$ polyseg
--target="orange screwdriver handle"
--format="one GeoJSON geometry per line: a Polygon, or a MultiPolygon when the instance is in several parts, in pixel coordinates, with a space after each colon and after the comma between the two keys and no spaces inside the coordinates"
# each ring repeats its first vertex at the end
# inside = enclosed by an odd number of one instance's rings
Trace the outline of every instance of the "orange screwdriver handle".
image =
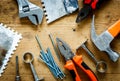
{"type": "Polygon", "coordinates": [[[108,27],[108,32],[114,37],[116,37],[120,32],[120,20],[118,20],[118,21],[109,28],[108,27]]]}
{"type": "Polygon", "coordinates": [[[81,81],[81,80],[76,69],[74,64],[72,60],[68,60],[67,62],[66,60],[66,63],[64,67],[69,70],[74,80],[75,81],[81,81]]]}
{"type": "Polygon", "coordinates": [[[74,62],[86,73],[91,80],[92,81],[98,81],[97,77],[96,76],[92,70],[84,63],[82,59],[82,55],[77,56],[79,55],[75,55],[73,58],[74,62]]]}

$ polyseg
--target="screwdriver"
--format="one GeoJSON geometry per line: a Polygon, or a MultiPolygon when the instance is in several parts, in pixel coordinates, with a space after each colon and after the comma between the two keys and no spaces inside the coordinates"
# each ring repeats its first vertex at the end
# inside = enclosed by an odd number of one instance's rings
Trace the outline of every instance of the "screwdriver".
{"type": "Polygon", "coordinates": [[[19,73],[19,65],[18,60],[18,56],[16,56],[16,74],[15,81],[21,81],[21,79],[19,73]]]}

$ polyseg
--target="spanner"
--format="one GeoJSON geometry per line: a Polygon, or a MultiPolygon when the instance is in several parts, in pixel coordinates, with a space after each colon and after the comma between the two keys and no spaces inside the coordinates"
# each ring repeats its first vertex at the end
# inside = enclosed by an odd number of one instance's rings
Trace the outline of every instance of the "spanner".
{"type": "Polygon", "coordinates": [[[20,18],[27,17],[28,17],[31,22],[36,25],[41,23],[42,21],[43,15],[43,11],[40,7],[33,4],[27,0],[17,0],[19,8],[19,16],[20,18]]]}
{"type": "Polygon", "coordinates": [[[106,62],[101,60],[99,61],[97,60],[93,54],[87,47],[85,44],[87,41],[87,39],[77,50],[77,52],[80,47],[81,47],[86,51],[89,56],[90,54],[90,56],[94,61],[96,64],[96,70],[100,73],[105,73],[107,70],[107,66],[106,62]]]}
{"type": "Polygon", "coordinates": [[[44,79],[45,78],[40,78],[40,80],[35,70],[33,64],[32,66],[32,62],[34,58],[32,53],[28,52],[27,52],[25,53],[24,53],[23,57],[23,61],[28,64],[30,65],[34,78],[35,81],[43,81],[44,79]]]}

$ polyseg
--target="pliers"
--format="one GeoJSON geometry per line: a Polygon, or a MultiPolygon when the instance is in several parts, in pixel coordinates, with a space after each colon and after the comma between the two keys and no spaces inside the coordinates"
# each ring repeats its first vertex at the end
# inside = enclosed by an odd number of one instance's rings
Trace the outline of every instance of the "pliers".
{"type": "Polygon", "coordinates": [[[97,8],[99,8],[101,4],[105,1],[107,0],[83,0],[83,4],[84,4],[83,8],[80,9],[82,10],[80,10],[76,19],[76,23],[78,23],[87,17],[91,12],[97,8]]]}
{"type": "Polygon", "coordinates": [[[42,22],[43,14],[43,10],[39,7],[33,4],[27,0],[17,0],[19,8],[19,16],[20,18],[27,17],[28,17],[31,22],[36,25],[41,23],[42,22]]]}
{"type": "Polygon", "coordinates": [[[79,76],[75,66],[75,63],[78,67],[79,65],[79,69],[80,68],[88,75],[91,80],[92,81],[98,81],[97,77],[96,76],[90,68],[86,65],[82,59],[82,55],[78,55],[80,56],[74,54],[70,48],[66,43],[67,42],[65,42],[59,38],[56,38],[56,41],[61,54],[62,54],[63,57],[64,55],[66,62],[66,63],[64,67],[69,70],[72,75],[72,76],[74,80],[75,81],[81,81],[80,76],[79,76]]]}

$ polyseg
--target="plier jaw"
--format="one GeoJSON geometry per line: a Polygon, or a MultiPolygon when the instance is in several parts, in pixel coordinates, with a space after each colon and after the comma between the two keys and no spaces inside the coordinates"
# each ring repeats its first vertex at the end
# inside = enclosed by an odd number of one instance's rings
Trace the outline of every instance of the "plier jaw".
{"type": "Polygon", "coordinates": [[[59,49],[61,54],[65,57],[66,61],[65,68],[69,70],[72,75],[72,76],[74,80],[75,81],[81,81],[80,77],[75,66],[75,64],[80,68],[88,75],[91,80],[92,81],[98,81],[97,77],[95,75],[89,67],[84,63],[82,59],[82,55],[78,55],[80,56],[74,54],[70,48],[67,44],[68,43],[66,43],[62,40],[60,38],[56,38],[56,39],[58,46],[59,49]]]}
{"type": "Polygon", "coordinates": [[[56,38],[56,41],[59,49],[61,53],[65,58],[66,61],[72,59],[74,55],[74,54],[71,50],[69,46],[70,45],[67,45],[64,41],[59,38],[56,38]]]}

